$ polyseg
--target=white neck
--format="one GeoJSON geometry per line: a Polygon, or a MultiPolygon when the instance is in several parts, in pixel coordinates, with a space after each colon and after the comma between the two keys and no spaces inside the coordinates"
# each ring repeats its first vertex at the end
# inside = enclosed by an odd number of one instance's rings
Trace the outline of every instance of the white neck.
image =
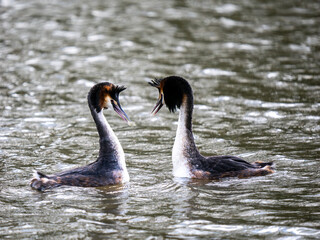
{"type": "Polygon", "coordinates": [[[103,127],[105,128],[108,133],[110,141],[109,144],[112,144],[115,151],[117,155],[118,162],[121,169],[123,170],[122,175],[123,182],[128,182],[129,180],[129,175],[127,171],[125,159],[125,155],[122,147],[119,141],[114,132],[107,121],[103,113],[103,111],[100,111],[97,115],[98,119],[103,127]]]}
{"type": "Polygon", "coordinates": [[[186,102],[183,102],[180,108],[180,111],[178,123],[174,145],[172,151],[173,173],[174,177],[181,177],[190,178],[191,176],[191,171],[186,152],[187,148],[188,138],[188,131],[189,131],[186,127],[186,113],[185,115],[186,107],[186,102]]]}

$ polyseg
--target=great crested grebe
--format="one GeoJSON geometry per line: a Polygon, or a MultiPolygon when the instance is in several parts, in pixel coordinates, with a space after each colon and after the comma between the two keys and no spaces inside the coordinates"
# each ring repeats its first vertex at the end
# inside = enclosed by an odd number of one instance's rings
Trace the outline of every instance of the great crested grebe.
{"type": "Polygon", "coordinates": [[[96,161],[85,166],[65,171],[52,175],[47,176],[39,172],[35,172],[30,184],[32,188],[42,191],[63,185],[86,187],[94,187],[118,184],[130,181],[126,166],[124,152],[119,141],[103,114],[103,109],[107,109],[111,105],[116,113],[124,120],[130,124],[130,121],[128,117],[121,107],[119,100],[119,93],[125,89],[125,87],[106,82],[101,82],[92,87],[88,94],[88,104],[93,118],[96,124],[97,130],[99,134],[99,138],[100,148],[99,155],[96,161]]]}
{"type": "Polygon", "coordinates": [[[165,103],[170,112],[174,112],[178,108],[180,109],[178,125],[174,144],[172,152],[173,174],[176,177],[180,177],[200,179],[217,180],[226,177],[233,177],[244,178],[254,176],[261,176],[273,173],[272,166],[271,168],[272,162],[265,163],[259,162],[249,163],[242,159],[234,156],[215,156],[205,157],[200,154],[195,144],[192,129],[193,95],[192,89],[188,82],[181,77],[175,76],[170,76],[165,78],[152,80],[149,84],[159,90],[159,97],[157,103],[152,111],[155,115],[165,103]]]}

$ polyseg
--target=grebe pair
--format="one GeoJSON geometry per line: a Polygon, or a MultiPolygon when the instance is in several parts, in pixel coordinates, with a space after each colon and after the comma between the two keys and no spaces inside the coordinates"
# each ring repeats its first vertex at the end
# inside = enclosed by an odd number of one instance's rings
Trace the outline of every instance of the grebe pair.
{"type": "MultiPolygon", "coordinates": [[[[172,152],[173,174],[176,177],[181,177],[199,179],[217,180],[226,177],[234,177],[245,178],[255,176],[261,176],[273,173],[272,166],[272,162],[265,163],[259,162],[249,163],[242,159],[232,156],[219,156],[205,157],[200,154],[195,144],[192,129],[193,96],[192,89],[188,82],[183,78],[176,76],[172,76],[161,79],[156,79],[148,83],[159,90],[159,96],[158,101],[152,112],[156,114],[161,108],[165,104],[172,113],[178,108],[180,109],[178,125],[176,136],[172,152]]],[[[112,105],[115,112],[117,112],[123,120],[130,123],[129,118],[122,109],[119,100],[119,93],[126,88],[114,85],[111,83],[105,82],[97,84],[89,91],[88,98],[88,102],[91,113],[96,124],[100,140],[100,148],[99,155],[96,161],[88,165],[59,173],[54,175],[47,176],[39,172],[35,172],[34,177],[31,181],[31,187],[41,191],[63,185],[89,187],[96,187],[124,183],[129,181],[129,176],[126,167],[124,153],[119,141],[103,115],[103,110],[112,105]]]]}

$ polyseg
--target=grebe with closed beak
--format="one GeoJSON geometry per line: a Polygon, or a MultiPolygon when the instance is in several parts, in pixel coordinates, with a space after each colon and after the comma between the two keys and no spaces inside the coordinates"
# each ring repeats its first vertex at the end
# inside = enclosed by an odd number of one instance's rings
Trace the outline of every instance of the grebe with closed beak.
{"type": "Polygon", "coordinates": [[[255,176],[261,176],[273,173],[272,162],[265,163],[259,162],[249,163],[242,159],[234,156],[215,156],[205,157],[200,154],[195,144],[192,129],[193,95],[192,89],[188,82],[181,77],[175,76],[170,76],[165,78],[152,80],[149,84],[159,90],[159,96],[158,101],[151,113],[156,114],[165,103],[170,112],[174,112],[178,107],[180,110],[177,131],[172,152],[173,174],[176,177],[180,177],[200,179],[217,180],[226,177],[232,177],[245,178],[255,176]]]}
{"type": "Polygon", "coordinates": [[[99,138],[100,148],[99,155],[96,161],[85,166],[65,171],[52,175],[45,175],[39,172],[34,172],[34,177],[31,181],[31,187],[40,191],[64,185],[86,187],[95,187],[118,184],[124,183],[129,181],[129,177],[126,166],[124,152],[119,141],[103,114],[103,109],[107,109],[109,105],[112,106],[115,112],[124,120],[130,124],[130,121],[128,117],[121,107],[119,100],[119,94],[126,88],[122,86],[118,86],[108,82],[101,82],[92,87],[88,94],[88,104],[99,134],[99,138]]]}

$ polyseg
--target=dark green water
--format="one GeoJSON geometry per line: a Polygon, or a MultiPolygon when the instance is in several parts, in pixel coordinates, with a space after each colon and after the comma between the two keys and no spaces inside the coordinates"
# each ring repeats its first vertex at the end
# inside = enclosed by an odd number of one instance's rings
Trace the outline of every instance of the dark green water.
{"type": "Polygon", "coordinates": [[[23,1],[2,0],[0,10],[0,239],[247,239],[320,239],[320,100],[320,1],[261,1],[255,0],[235,1],[23,1]],[[159,93],[147,84],[149,79],[179,74],[189,80],[195,93],[194,131],[197,145],[204,155],[226,154],[239,156],[249,161],[275,161],[277,171],[273,175],[248,179],[227,179],[220,182],[201,183],[172,178],[171,150],[175,135],[178,115],[169,113],[164,107],[155,118],[150,114],[159,93]],[[127,86],[120,99],[124,109],[137,126],[127,126],[111,109],[104,113],[123,146],[131,181],[128,185],[103,188],[80,188],[62,187],[43,193],[36,192],[29,187],[32,170],[36,169],[48,174],[87,164],[95,160],[98,152],[98,136],[86,102],[87,92],[94,83],[107,81],[127,86]]]}

